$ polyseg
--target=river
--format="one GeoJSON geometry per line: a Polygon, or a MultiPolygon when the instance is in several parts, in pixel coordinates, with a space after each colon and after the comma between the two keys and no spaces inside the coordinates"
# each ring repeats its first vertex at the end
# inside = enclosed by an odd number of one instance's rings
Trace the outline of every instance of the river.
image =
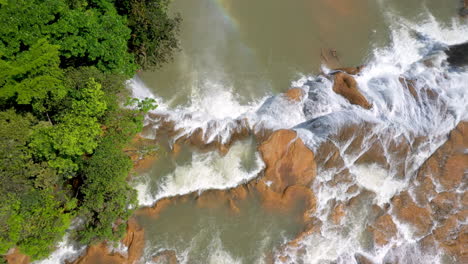
{"type": "Polygon", "coordinates": [[[152,263],[158,253],[173,250],[179,263],[358,263],[356,255],[362,255],[378,263],[457,263],[454,259],[439,249],[429,253],[422,250],[419,243],[421,235],[396,218],[395,199],[399,193],[412,192],[418,168],[447,140],[447,135],[462,120],[468,120],[468,72],[454,71],[442,63],[441,47],[468,41],[467,21],[456,16],[460,3],[455,0],[290,0],[173,0],[171,12],[180,13],[183,19],[180,36],[181,51],[176,54],[173,62],[154,72],[142,72],[128,83],[135,97],[154,97],[160,106],[147,118],[144,136],[157,139],[160,149],[157,160],[147,172],[133,177],[133,184],[138,191],[140,206],[153,206],[162,200],[174,197],[187,197],[171,204],[156,216],[138,215],[138,222],[145,231],[145,246],[142,263],[152,263]],[[309,187],[316,197],[316,211],[309,216],[321,223],[319,230],[301,238],[298,247],[287,244],[308,226],[303,221],[303,209],[300,204],[286,210],[270,210],[262,205],[260,196],[252,194],[233,205],[229,203],[216,203],[217,195],[204,201],[198,195],[258,181],[264,174],[265,163],[257,149],[260,139],[256,133],[292,128],[308,148],[314,152],[317,160],[317,176],[309,187]],[[373,106],[368,110],[352,104],[332,91],[333,81],[320,75],[330,71],[329,67],[366,66],[355,78],[361,91],[373,106]],[[368,226],[375,218],[375,208],[388,211],[393,217],[397,231],[393,239],[382,246],[371,242],[368,226]],[[226,143],[229,148],[219,151],[180,143],[176,140],[201,131],[204,144],[216,142],[226,143]],[[398,81],[401,76],[416,80],[415,89],[420,93],[429,90],[439,95],[437,99],[421,96],[415,100],[398,81]],[[306,96],[297,102],[288,101],[280,94],[292,87],[300,88],[306,96]],[[327,155],[323,150],[328,143],[339,152],[341,164],[326,165],[327,155]],[[344,220],[333,223],[330,217],[338,204],[347,205],[344,220]],[[402,154],[391,145],[400,138],[410,142],[409,150],[402,154]],[[338,134],[343,128],[355,123],[367,129],[347,131],[341,138],[338,134]],[[240,125],[252,132],[238,140],[232,140],[240,125]],[[173,133],[163,133],[161,118],[171,122],[173,133]],[[346,174],[350,181],[330,184],[332,177],[346,174]],[[375,143],[381,148],[375,154],[369,154],[375,143]],[[431,66],[421,60],[431,59],[431,66]],[[382,152],[384,161],[378,160],[382,152]]]}
{"type": "MultiPolygon", "coordinates": [[[[422,113],[407,116],[402,95],[388,90],[398,88],[388,80],[399,74],[429,74],[420,69],[408,73],[413,64],[426,55],[423,46],[438,42],[450,45],[468,40],[468,30],[456,16],[457,1],[425,1],[319,0],[315,1],[301,0],[288,1],[270,0],[201,0],[195,1],[175,0],[172,5],[172,11],[182,14],[181,49],[173,63],[156,72],[144,72],[133,82],[135,94],[142,96],[150,92],[161,102],[159,111],[170,115],[186,134],[201,128],[205,131],[207,140],[229,140],[234,119],[245,119],[269,129],[292,128],[306,120],[332,114],[345,119],[358,115],[365,119],[377,119],[382,123],[381,130],[395,125],[394,136],[403,134],[434,133],[427,141],[433,145],[402,157],[415,168],[406,167],[406,175],[400,175],[373,165],[348,165],[359,185],[378,194],[375,204],[386,204],[393,195],[410,186],[403,179],[442,144],[449,130],[435,130],[435,126],[446,125],[448,129],[455,126],[455,121],[466,117],[466,95],[461,107],[451,120],[442,117],[433,124],[426,119],[412,120],[422,113]],[[327,70],[322,63],[327,52],[331,67],[363,65],[372,65],[357,81],[369,84],[361,87],[374,102],[374,112],[368,115],[339,102],[322,102],[322,107],[312,106],[310,117],[303,112],[307,105],[292,106],[280,101],[268,103],[268,99],[294,86],[302,87],[317,74],[327,70]],[[426,43],[420,40],[420,35],[427,37],[426,43]],[[347,110],[354,114],[341,116],[347,110]],[[390,118],[381,118],[390,112],[390,118]]],[[[175,205],[163,211],[157,218],[140,216],[139,220],[145,231],[147,244],[144,255],[146,262],[162,250],[175,250],[180,263],[263,263],[304,228],[293,213],[270,212],[264,209],[254,197],[239,204],[239,214],[233,214],[228,205],[208,207],[200,206],[193,200],[175,205]]],[[[187,148],[179,155],[166,154],[155,164],[152,170],[137,180],[141,205],[151,205],[160,199],[195,192],[233,187],[257,177],[264,166],[256,151],[256,140],[251,138],[234,143],[226,155],[187,148]]],[[[350,256],[357,252],[374,253],[376,259],[381,259],[387,254],[404,254],[416,256],[422,262],[433,262],[434,254],[425,259],[423,253],[415,249],[412,235],[401,235],[394,245],[395,249],[378,250],[369,246],[364,229],[369,212],[362,208],[356,208],[344,230],[338,231],[333,225],[324,224],[321,235],[306,239],[305,252],[289,254],[293,263],[351,263],[350,256]]],[[[315,186],[319,202],[318,218],[324,219],[330,209],[323,209],[333,200],[349,200],[351,196],[339,196],[337,190],[315,186]]],[[[313,150],[317,145],[317,133],[302,133],[302,137],[313,150]]],[[[319,167],[318,179],[325,180],[328,171],[319,167]]],[[[441,109],[418,109],[433,112],[424,114],[440,115],[441,109]]],[[[461,103],[456,100],[448,99],[451,104],[461,103]]],[[[460,87],[449,87],[455,92],[460,87]]],[[[390,163],[400,163],[389,159],[390,163]]]]}

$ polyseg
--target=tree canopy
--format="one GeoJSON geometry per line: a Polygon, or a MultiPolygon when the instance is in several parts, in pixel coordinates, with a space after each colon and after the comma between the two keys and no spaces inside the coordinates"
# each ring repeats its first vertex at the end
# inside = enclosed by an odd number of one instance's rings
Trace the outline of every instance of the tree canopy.
{"type": "Polygon", "coordinates": [[[125,228],[125,222],[136,206],[136,194],[126,181],[132,167],[132,162],[122,150],[141,129],[144,113],[156,107],[154,99],[141,100],[129,99],[124,83],[126,79],[131,78],[137,69],[150,69],[158,67],[169,60],[178,48],[177,35],[180,18],[168,16],[168,0],[0,0],[0,196],[0,254],[5,254],[11,248],[16,247],[23,253],[37,259],[46,257],[65,233],[74,217],[79,217],[83,223],[72,232],[73,237],[84,244],[119,239],[125,228]],[[129,102],[134,108],[121,107],[129,102]]]}

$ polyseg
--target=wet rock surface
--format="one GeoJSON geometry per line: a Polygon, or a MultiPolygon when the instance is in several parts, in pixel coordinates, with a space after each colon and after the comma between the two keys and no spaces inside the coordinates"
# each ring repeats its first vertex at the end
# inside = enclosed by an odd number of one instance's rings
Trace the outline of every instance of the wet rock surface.
{"type": "Polygon", "coordinates": [[[388,214],[379,217],[372,225],[367,228],[372,232],[374,241],[378,246],[382,246],[388,244],[390,240],[396,236],[398,230],[394,222],[393,221],[392,216],[388,214]]]}
{"type": "Polygon", "coordinates": [[[286,98],[290,99],[289,100],[298,102],[302,100],[305,95],[305,91],[299,88],[293,88],[288,90],[284,93],[284,94],[286,98]]]}
{"type": "Polygon", "coordinates": [[[334,75],[333,91],[340,95],[344,97],[352,104],[358,105],[366,109],[370,109],[372,106],[360,91],[359,91],[357,82],[351,75],[341,72],[339,72],[334,75]]]}

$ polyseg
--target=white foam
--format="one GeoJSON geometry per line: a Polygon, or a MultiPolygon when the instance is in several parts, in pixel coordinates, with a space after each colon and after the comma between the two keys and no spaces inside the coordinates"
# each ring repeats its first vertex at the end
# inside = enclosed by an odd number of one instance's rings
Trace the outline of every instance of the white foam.
{"type": "Polygon", "coordinates": [[[191,93],[190,101],[186,105],[170,108],[170,103],[155,95],[151,91],[143,82],[143,81],[136,76],[127,83],[132,92],[132,96],[138,98],[142,99],[147,97],[156,99],[159,107],[152,112],[166,117],[175,122],[175,129],[180,131],[180,134],[175,137],[174,140],[183,136],[189,135],[198,129],[202,129],[206,143],[218,140],[224,143],[230,139],[232,132],[239,128],[239,122],[241,122],[247,127],[254,130],[290,128],[306,120],[302,110],[304,102],[295,102],[288,100],[282,96],[265,96],[246,104],[241,104],[240,99],[233,91],[232,87],[228,83],[224,83],[218,80],[209,79],[197,82],[197,86],[191,87],[191,93]]]}
{"type": "Polygon", "coordinates": [[[82,255],[86,248],[86,246],[80,246],[72,244],[69,238],[68,232],[61,241],[56,246],[57,250],[54,251],[48,258],[41,260],[32,262],[35,264],[51,264],[64,263],[67,261],[71,261],[75,259],[79,256],[82,255]]]}
{"type": "Polygon", "coordinates": [[[243,262],[239,259],[236,259],[225,250],[224,249],[221,240],[219,236],[214,239],[211,242],[208,248],[209,254],[207,259],[208,259],[207,263],[212,264],[240,264],[243,262]]]}
{"type": "Polygon", "coordinates": [[[192,153],[192,160],[190,164],[177,166],[175,170],[171,173],[162,177],[157,185],[159,187],[156,193],[152,194],[149,187],[146,183],[141,183],[136,186],[138,193],[139,205],[152,205],[158,200],[167,197],[186,194],[196,191],[200,191],[211,189],[227,189],[248,181],[257,176],[260,171],[264,168],[264,164],[258,153],[255,154],[255,164],[254,168],[247,170],[243,165],[243,160],[250,150],[248,146],[251,142],[239,142],[233,145],[227,154],[223,156],[216,152],[201,153],[197,152],[192,153]]]}
{"type": "Polygon", "coordinates": [[[385,203],[389,202],[392,197],[397,193],[407,186],[407,183],[393,178],[391,174],[386,170],[376,164],[371,164],[367,165],[358,165],[354,167],[351,171],[356,177],[357,183],[366,189],[373,191],[376,195],[376,200],[377,204],[381,206],[385,203]]]}

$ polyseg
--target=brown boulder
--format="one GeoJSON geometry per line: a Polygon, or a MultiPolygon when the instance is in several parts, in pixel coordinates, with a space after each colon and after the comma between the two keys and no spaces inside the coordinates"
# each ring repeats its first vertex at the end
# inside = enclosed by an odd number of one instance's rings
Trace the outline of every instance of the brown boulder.
{"type": "Polygon", "coordinates": [[[277,130],[268,139],[260,145],[259,150],[266,165],[264,176],[262,179],[272,190],[278,193],[282,193],[288,186],[299,185],[308,186],[314,180],[316,173],[316,165],[313,152],[304,144],[295,131],[289,130],[277,130]]]}
{"type": "Polygon", "coordinates": [[[464,151],[468,148],[468,122],[461,122],[450,134],[448,139],[422,166],[418,174],[418,179],[423,179],[426,177],[430,177],[439,182],[446,191],[451,191],[457,188],[464,182],[465,172],[468,168],[468,155],[466,155],[464,151]]]}
{"type": "Polygon", "coordinates": [[[7,263],[10,264],[29,264],[30,262],[30,257],[21,253],[20,252],[16,247],[15,249],[4,257],[7,263]]]}
{"type": "Polygon", "coordinates": [[[452,190],[456,188],[461,184],[466,171],[468,167],[468,155],[464,154],[459,154],[457,155],[452,155],[447,159],[444,167],[443,172],[440,176],[439,181],[447,190],[452,190]]]}
{"type": "Polygon", "coordinates": [[[397,228],[395,224],[392,219],[392,215],[386,214],[377,218],[373,225],[369,226],[368,225],[368,229],[372,234],[374,239],[374,243],[380,246],[386,245],[396,234],[397,232],[397,228]]]}
{"type": "Polygon", "coordinates": [[[332,211],[331,216],[331,218],[334,224],[336,225],[340,224],[343,217],[344,217],[346,213],[345,209],[345,205],[341,203],[337,204],[332,211]]]}
{"type": "Polygon", "coordinates": [[[415,235],[421,236],[427,234],[433,226],[432,213],[428,208],[423,208],[416,205],[407,192],[401,194],[392,198],[393,209],[399,219],[409,224],[415,228],[415,235]]]}
{"type": "Polygon", "coordinates": [[[284,96],[291,101],[300,102],[303,98],[305,94],[304,90],[303,90],[299,88],[292,88],[290,89],[284,93],[284,96]]]}
{"type": "Polygon", "coordinates": [[[432,199],[430,203],[431,205],[432,210],[437,218],[444,218],[449,215],[454,209],[459,208],[459,204],[458,199],[456,193],[450,192],[441,192],[443,193],[438,193],[437,196],[432,199]]]}
{"type": "Polygon", "coordinates": [[[142,255],[145,243],[144,238],[144,231],[138,224],[136,218],[131,218],[127,223],[127,232],[125,237],[122,241],[123,244],[128,247],[128,251],[127,258],[128,263],[135,263],[139,260],[142,255]]]}
{"type": "Polygon", "coordinates": [[[452,215],[437,228],[433,232],[435,240],[438,241],[440,246],[446,250],[450,254],[457,257],[460,260],[468,258],[468,225],[462,223],[462,221],[466,221],[466,215],[458,214],[460,215],[452,215]]]}
{"type": "Polygon", "coordinates": [[[102,243],[101,244],[95,245],[88,247],[85,254],[73,262],[73,264],[98,264],[102,263],[109,264],[118,264],[129,263],[123,255],[110,253],[106,244],[102,243]]]}
{"type": "Polygon", "coordinates": [[[370,109],[372,106],[357,88],[357,83],[355,79],[351,75],[341,72],[334,74],[333,91],[338,94],[344,97],[352,104],[358,105],[366,109],[370,109]]]}

